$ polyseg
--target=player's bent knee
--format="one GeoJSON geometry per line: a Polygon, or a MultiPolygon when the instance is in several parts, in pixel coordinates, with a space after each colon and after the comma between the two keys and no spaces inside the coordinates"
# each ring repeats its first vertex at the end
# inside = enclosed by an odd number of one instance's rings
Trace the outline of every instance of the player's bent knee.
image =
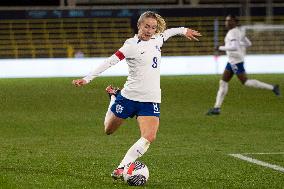
{"type": "Polygon", "coordinates": [[[115,131],[113,131],[107,128],[105,128],[105,134],[110,135],[115,131]]]}
{"type": "Polygon", "coordinates": [[[105,121],[104,123],[105,127],[104,132],[105,130],[105,134],[109,135],[113,133],[118,129],[121,124],[121,122],[113,121],[113,120],[111,121],[105,121]]]}
{"type": "Polygon", "coordinates": [[[110,125],[106,125],[108,126],[105,126],[104,132],[106,133],[104,134],[110,135],[114,133],[116,129],[110,125]]]}
{"type": "Polygon", "coordinates": [[[109,122],[108,121],[104,121],[104,125],[106,129],[107,128],[109,124],[109,122]]]}
{"type": "Polygon", "coordinates": [[[109,122],[105,121],[104,124],[105,128],[104,129],[105,134],[109,135],[113,133],[114,132],[111,128],[111,124],[110,126],[109,122]]]}

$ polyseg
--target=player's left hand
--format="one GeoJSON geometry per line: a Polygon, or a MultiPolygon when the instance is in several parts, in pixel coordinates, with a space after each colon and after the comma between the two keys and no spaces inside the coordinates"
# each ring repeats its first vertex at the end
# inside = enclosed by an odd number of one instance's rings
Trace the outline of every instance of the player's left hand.
{"type": "Polygon", "coordinates": [[[185,35],[188,39],[192,40],[193,39],[197,41],[198,41],[200,40],[196,37],[198,37],[202,36],[198,31],[194,30],[188,28],[186,34],[185,35]]]}

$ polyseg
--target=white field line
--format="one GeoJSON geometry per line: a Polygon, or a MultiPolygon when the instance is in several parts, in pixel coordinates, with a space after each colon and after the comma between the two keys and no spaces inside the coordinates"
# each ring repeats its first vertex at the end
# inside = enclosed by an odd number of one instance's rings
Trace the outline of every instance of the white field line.
{"type": "Polygon", "coordinates": [[[252,154],[259,155],[279,155],[284,154],[284,152],[269,152],[271,153],[267,152],[269,153],[243,153],[241,154],[251,155],[249,154],[254,155],[252,154]]]}
{"type": "Polygon", "coordinates": [[[245,156],[241,154],[228,154],[231,156],[238,158],[242,160],[247,161],[251,163],[252,163],[262,166],[270,168],[284,173],[284,168],[280,166],[272,164],[267,163],[256,159],[254,159],[250,157],[245,156]]]}

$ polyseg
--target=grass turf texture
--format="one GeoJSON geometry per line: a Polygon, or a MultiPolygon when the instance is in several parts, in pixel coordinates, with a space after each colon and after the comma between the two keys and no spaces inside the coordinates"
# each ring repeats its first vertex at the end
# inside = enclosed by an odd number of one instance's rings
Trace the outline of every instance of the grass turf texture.
{"type": "MultiPolygon", "coordinates": [[[[135,119],[129,120],[113,135],[107,137],[103,131],[103,121],[109,100],[103,89],[109,84],[122,86],[126,77],[102,77],[97,79],[90,84],[81,88],[76,88],[71,85],[72,78],[32,79],[1,79],[0,105],[0,188],[129,188],[125,183],[112,181],[110,174],[120,161],[128,149],[140,136],[138,127],[135,119]]],[[[224,103],[220,116],[205,116],[207,111],[214,103],[220,76],[185,76],[161,77],[162,98],[161,111],[161,122],[157,140],[151,146],[147,152],[140,160],[146,164],[150,171],[150,178],[145,188],[264,188],[280,188],[284,186],[284,173],[256,165],[228,156],[229,153],[268,152],[284,152],[284,98],[278,98],[270,91],[243,87],[235,78],[230,82],[229,91],[224,103]]],[[[284,84],[283,75],[250,75],[250,77],[271,83],[279,83],[284,90],[284,84]]],[[[284,162],[283,155],[251,155],[250,157],[283,166],[284,162]]]]}

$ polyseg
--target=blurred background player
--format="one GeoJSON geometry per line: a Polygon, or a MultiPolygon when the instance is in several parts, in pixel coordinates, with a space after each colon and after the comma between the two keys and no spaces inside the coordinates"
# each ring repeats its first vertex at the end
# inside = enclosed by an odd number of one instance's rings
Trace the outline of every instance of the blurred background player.
{"type": "Polygon", "coordinates": [[[228,91],[228,82],[230,81],[234,74],[236,74],[241,83],[245,85],[245,86],[263,89],[271,90],[275,95],[280,96],[280,92],[279,85],[273,85],[269,84],[256,80],[252,79],[248,79],[246,72],[244,68],[244,57],[246,53],[246,48],[251,46],[251,42],[244,34],[238,26],[238,20],[236,16],[232,15],[228,15],[225,20],[225,27],[229,30],[226,35],[225,40],[225,46],[217,46],[215,50],[218,51],[226,51],[227,56],[228,58],[228,62],[223,73],[222,78],[219,83],[219,89],[217,93],[216,101],[214,107],[207,112],[207,115],[220,115],[221,106],[226,95],[228,91]]]}
{"type": "Polygon", "coordinates": [[[145,153],[149,147],[150,144],[155,140],[159,125],[160,107],[161,100],[160,77],[161,49],[164,42],[169,38],[176,35],[183,35],[190,39],[199,40],[195,37],[201,36],[200,32],[182,27],[178,28],[166,29],[166,24],[163,18],[154,12],[149,11],[142,14],[138,20],[138,34],[131,38],[125,41],[124,45],[114,54],[87,76],[81,79],[73,80],[73,84],[76,86],[81,86],[87,84],[101,73],[125,58],[129,68],[129,74],[126,82],[121,92],[109,85],[106,90],[109,94],[111,98],[108,110],[106,114],[104,123],[105,127],[105,133],[109,135],[115,132],[120,126],[126,118],[136,116],[141,133],[141,137],[127,152],[121,162],[111,175],[115,179],[122,178],[122,174],[124,166],[134,161],[145,153]]]}

